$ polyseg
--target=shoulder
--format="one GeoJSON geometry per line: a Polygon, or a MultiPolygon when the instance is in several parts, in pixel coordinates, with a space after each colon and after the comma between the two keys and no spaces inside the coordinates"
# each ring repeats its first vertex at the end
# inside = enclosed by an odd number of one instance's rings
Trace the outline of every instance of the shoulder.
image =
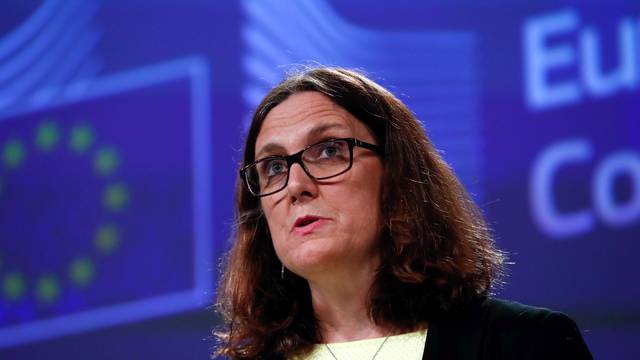
{"type": "Polygon", "coordinates": [[[511,301],[487,298],[478,301],[464,308],[453,311],[430,324],[429,336],[433,336],[427,343],[435,352],[441,355],[437,357],[424,357],[436,359],[444,355],[451,358],[496,359],[524,358],[551,359],[569,358],[574,359],[592,359],[575,322],[563,313],[544,308],[530,306],[511,301]],[[449,354],[451,348],[457,348],[456,354],[449,354]]]}
{"type": "Polygon", "coordinates": [[[555,311],[545,308],[526,305],[516,302],[491,298],[487,298],[480,303],[478,308],[472,310],[477,312],[476,316],[483,317],[485,322],[484,326],[496,326],[500,329],[508,329],[511,331],[521,331],[565,329],[566,330],[577,329],[575,322],[568,316],[561,312],[555,311]]]}
{"type": "Polygon", "coordinates": [[[515,302],[489,298],[482,301],[481,310],[484,318],[483,330],[488,339],[493,339],[494,344],[487,345],[496,349],[534,355],[535,358],[557,358],[590,359],[591,357],[578,327],[573,319],[563,313],[545,308],[529,306],[515,302]]]}

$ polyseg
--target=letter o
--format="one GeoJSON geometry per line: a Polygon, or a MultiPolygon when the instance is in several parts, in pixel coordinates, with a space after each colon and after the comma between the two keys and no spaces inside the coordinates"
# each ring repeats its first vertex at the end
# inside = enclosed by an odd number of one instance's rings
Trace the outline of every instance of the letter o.
{"type": "Polygon", "coordinates": [[[595,209],[599,215],[600,219],[607,224],[613,226],[623,226],[640,218],[640,156],[636,153],[628,151],[624,151],[613,154],[600,163],[595,172],[594,179],[592,185],[592,195],[595,209]],[[616,203],[613,194],[613,184],[616,177],[626,173],[631,177],[632,183],[632,198],[623,204],[616,203]]]}

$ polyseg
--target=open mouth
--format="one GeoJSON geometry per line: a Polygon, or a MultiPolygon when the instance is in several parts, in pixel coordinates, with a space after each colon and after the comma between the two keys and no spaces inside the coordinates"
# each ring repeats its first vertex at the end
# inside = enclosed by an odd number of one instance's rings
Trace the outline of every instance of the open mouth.
{"type": "Polygon", "coordinates": [[[298,218],[294,224],[294,228],[304,227],[317,221],[321,219],[319,217],[311,216],[304,216],[306,217],[298,218]]]}
{"type": "Polygon", "coordinates": [[[328,220],[328,219],[316,216],[305,216],[299,218],[296,220],[292,229],[292,232],[299,235],[306,235],[310,234],[314,232],[325,224],[328,220]]]}

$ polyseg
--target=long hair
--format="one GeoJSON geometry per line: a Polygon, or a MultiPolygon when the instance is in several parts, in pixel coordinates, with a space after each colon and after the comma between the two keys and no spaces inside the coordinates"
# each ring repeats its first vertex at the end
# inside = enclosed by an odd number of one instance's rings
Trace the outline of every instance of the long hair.
{"type": "MultiPolygon", "coordinates": [[[[384,229],[380,238],[381,264],[368,294],[369,315],[375,323],[398,332],[413,330],[442,313],[487,295],[491,287],[500,277],[505,254],[496,249],[482,216],[450,168],[434,148],[418,121],[408,108],[390,92],[358,72],[339,68],[314,68],[291,75],[270,91],[256,109],[246,140],[243,165],[254,161],[256,138],[269,111],[293,94],[306,91],[320,92],[348,111],[368,127],[384,149],[383,161],[384,167],[381,208],[384,229]]],[[[276,255],[259,199],[251,195],[244,183],[238,180],[236,188],[236,226],[233,245],[225,260],[224,269],[219,288],[217,307],[223,318],[223,326],[217,334],[221,343],[217,353],[235,359],[265,358],[274,355],[284,357],[306,352],[321,339],[312,307],[309,287],[304,279],[288,271],[281,279],[281,264],[276,255]]]]}

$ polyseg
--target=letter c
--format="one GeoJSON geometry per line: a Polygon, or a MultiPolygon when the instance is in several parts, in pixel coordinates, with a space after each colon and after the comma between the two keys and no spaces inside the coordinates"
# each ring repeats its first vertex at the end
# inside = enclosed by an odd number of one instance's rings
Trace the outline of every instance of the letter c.
{"type": "Polygon", "coordinates": [[[560,213],[556,207],[553,194],[554,175],[563,164],[574,162],[584,162],[592,156],[592,149],[588,141],[584,139],[571,139],[550,146],[539,155],[533,166],[529,190],[531,209],[533,219],[546,234],[557,239],[562,239],[587,232],[595,226],[594,214],[589,210],[582,210],[571,213],[560,213]]]}

